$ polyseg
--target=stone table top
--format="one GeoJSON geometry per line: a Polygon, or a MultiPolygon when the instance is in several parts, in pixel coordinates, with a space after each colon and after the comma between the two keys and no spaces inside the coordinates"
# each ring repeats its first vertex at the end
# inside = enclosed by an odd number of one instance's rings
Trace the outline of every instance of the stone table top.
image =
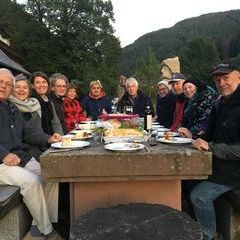
{"type": "Polygon", "coordinates": [[[45,180],[68,182],[94,181],[99,180],[106,181],[133,180],[186,179],[206,179],[211,174],[212,156],[210,152],[204,152],[193,149],[190,144],[182,145],[172,145],[159,143],[157,146],[149,147],[150,152],[148,152],[144,149],[136,152],[122,153],[109,151],[104,149],[103,145],[99,145],[97,146],[91,145],[85,148],[68,151],[57,151],[50,148],[41,156],[42,175],[45,180]]]}

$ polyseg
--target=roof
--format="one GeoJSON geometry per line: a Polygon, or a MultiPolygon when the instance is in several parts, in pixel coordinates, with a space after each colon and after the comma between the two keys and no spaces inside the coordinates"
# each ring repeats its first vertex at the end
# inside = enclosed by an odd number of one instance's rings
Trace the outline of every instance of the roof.
{"type": "Polygon", "coordinates": [[[5,67],[8,68],[14,72],[14,74],[16,73],[20,74],[18,73],[23,73],[29,75],[31,74],[20,65],[11,59],[0,49],[0,65],[1,67],[5,67]]]}

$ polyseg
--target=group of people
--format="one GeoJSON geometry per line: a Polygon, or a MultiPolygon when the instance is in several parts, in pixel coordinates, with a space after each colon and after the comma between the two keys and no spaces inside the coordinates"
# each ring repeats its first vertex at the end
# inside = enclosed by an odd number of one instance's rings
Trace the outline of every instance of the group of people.
{"type": "MultiPolygon", "coordinates": [[[[66,76],[60,73],[54,74],[49,78],[44,72],[34,72],[29,79],[22,75],[14,76],[8,69],[0,68],[0,125],[3,131],[0,137],[0,184],[17,185],[20,189],[23,199],[33,218],[32,226],[25,239],[63,239],[53,228],[52,223],[58,220],[58,183],[43,183],[41,179],[41,172],[39,157],[51,143],[61,141],[61,136],[71,131],[79,121],[88,119],[95,120],[101,115],[112,111],[112,104],[99,80],[90,82],[88,95],[79,102],[77,98],[77,88],[69,82],[66,76]]],[[[156,115],[150,98],[140,90],[138,81],[134,78],[125,78],[121,75],[118,107],[118,111],[122,112],[131,105],[132,113],[144,117],[146,106],[149,106],[154,117],[158,122],[174,131],[178,131],[181,136],[193,138],[193,147],[199,150],[210,151],[213,156],[213,172],[208,181],[204,181],[196,185],[190,195],[196,218],[202,229],[205,240],[216,239],[216,224],[213,201],[222,194],[235,188],[239,187],[240,167],[240,103],[240,66],[235,62],[229,61],[218,64],[213,71],[213,76],[218,92],[198,79],[193,78],[180,73],[174,73],[170,79],[163,79],[157,85],[156,90],[157,94],[156,115]]]]}

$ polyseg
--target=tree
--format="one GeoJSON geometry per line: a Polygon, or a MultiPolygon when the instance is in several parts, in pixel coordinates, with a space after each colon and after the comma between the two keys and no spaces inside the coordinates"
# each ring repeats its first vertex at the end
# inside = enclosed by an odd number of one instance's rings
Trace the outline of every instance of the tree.
{"type": "Polygon", "coordinates": [[[62,69],[64,65],[65,73],[71,78],[75,78],[85,82],[87,85],[89,81],[96,79],[100,79],[106,87],[107,93],[112,93],[113,88],[111,83],[116,82],[117,76],[119,72],[120,59],[121,55],[121,50],[119,41],[113,35],[114,30],[111,24],[114,20],[113,15],[113,9],[111,1],[95,0],[50,0],[39,1],[33,0],[28,0],[27,7],[27,11],[38,20],[39,23],[45,25],[53,35],[58,37],[62,54],[62,57],[58,69],[62,69]]]}
{"type": "Polygon", "coordinates": [[[185,49],[180,55],[181,66],[182,72],[195,78],[197,78],[206,82],[211,83],[212,83],[211,75],[213,66],[219,61],[219,55],[216,48],[215,44],[211,41],[201,37],[196,37],[188,42],[185,49]]]}
{"type": "Polygon", "coordinates": [[[151,49],[148,49],[142,57],[138,59],[136,71],[134,75],[139,81],[141,85],[141,87],[152,100],[155,96],[155,89],[157,82],[160,78],[160,63],[159,63],[151,49]]]}

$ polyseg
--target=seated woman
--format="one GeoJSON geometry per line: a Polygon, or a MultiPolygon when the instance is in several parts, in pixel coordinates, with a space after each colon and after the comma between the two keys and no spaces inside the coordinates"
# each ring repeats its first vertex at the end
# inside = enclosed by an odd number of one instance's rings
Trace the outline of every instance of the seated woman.
{"type": "Polygon", "coordinates": [[[63,133],[62,127],[56,113],[53,103],[49,100],[48,95],[50,91],[50,85],[49,80],[46,74],[42,72],[34,72],[31,77],[30,80],[33,89],[32,92],[32,97],[36,98],[39,102],[41,106],[41,110],[42,114],[41,118],[42,126],[44,133],[51,135],[54,133],[64,134],[63,133]]]}
{"type": "Polygon", "coordinates": [[[182,136],[191,138],[195,136],[202,130],[202,126],[205,121],[208,117],[217,100],[219,95],[214,89],[198,80],[192,78],[188,78],[183,85],[183,92],[187,98],[184,111],[182,120],[181,125],[182,126],[178,131],[182,136]]]}
{"type": "Polygon", "coordinates": [[[91,81],[89,85],[89,95],[84,98],[81,103],[83,107],[87,114],[87,117],[91,117],[93,121],[94,120],[98,120],[96,119],[104,112],[110,113],[111,111],[111,102],[110,100],[106,95],[103,89],[103,87],[100,81],[98,80],[94,81],[91,81]]]}
{"type": "Polygon", "coordinates": [[[157,117],[157,121],[162,125],[168,128],[172,125],[173,119],[173,115],[175,108],[176,98],[175,94],[171,91],[171,87],[166,80],[161,80],[163,81],[158,82],[156,92],[157,90],[157,103],[156,107],[157,117]]]}
{"type": "MultiPolygon", "coordinates": [[[[27,122],[32,125],[36,128],[38,132],[43,133],[43,131],[41,123],[41,107],[38,100],[35,98],[30,98],[31,88],[30,83],[27,78],[26,76],[20,75],[15,78],[16,82],[12,92],[12,95],[9,96],[9,101],[13,103],[22,113],[23,119],[27,122]]],[[[26,143],[24,143],[22,147],[25,151],[27,151],[38,160],[43,151],[39,148],[35,146],[30,145],[26,143]]]]}
{"type": "Polygon", "coordinates": [[[76,100],[77,94],[76,87],[72,84],[68,84],[66,94],[64,98],[63,103],[64,119],[67,130],[69,132],[75,128],[75,124],[79,122],[79,121],[83,121],[86,120],[86,115],[78,100],[76,100]]]}

